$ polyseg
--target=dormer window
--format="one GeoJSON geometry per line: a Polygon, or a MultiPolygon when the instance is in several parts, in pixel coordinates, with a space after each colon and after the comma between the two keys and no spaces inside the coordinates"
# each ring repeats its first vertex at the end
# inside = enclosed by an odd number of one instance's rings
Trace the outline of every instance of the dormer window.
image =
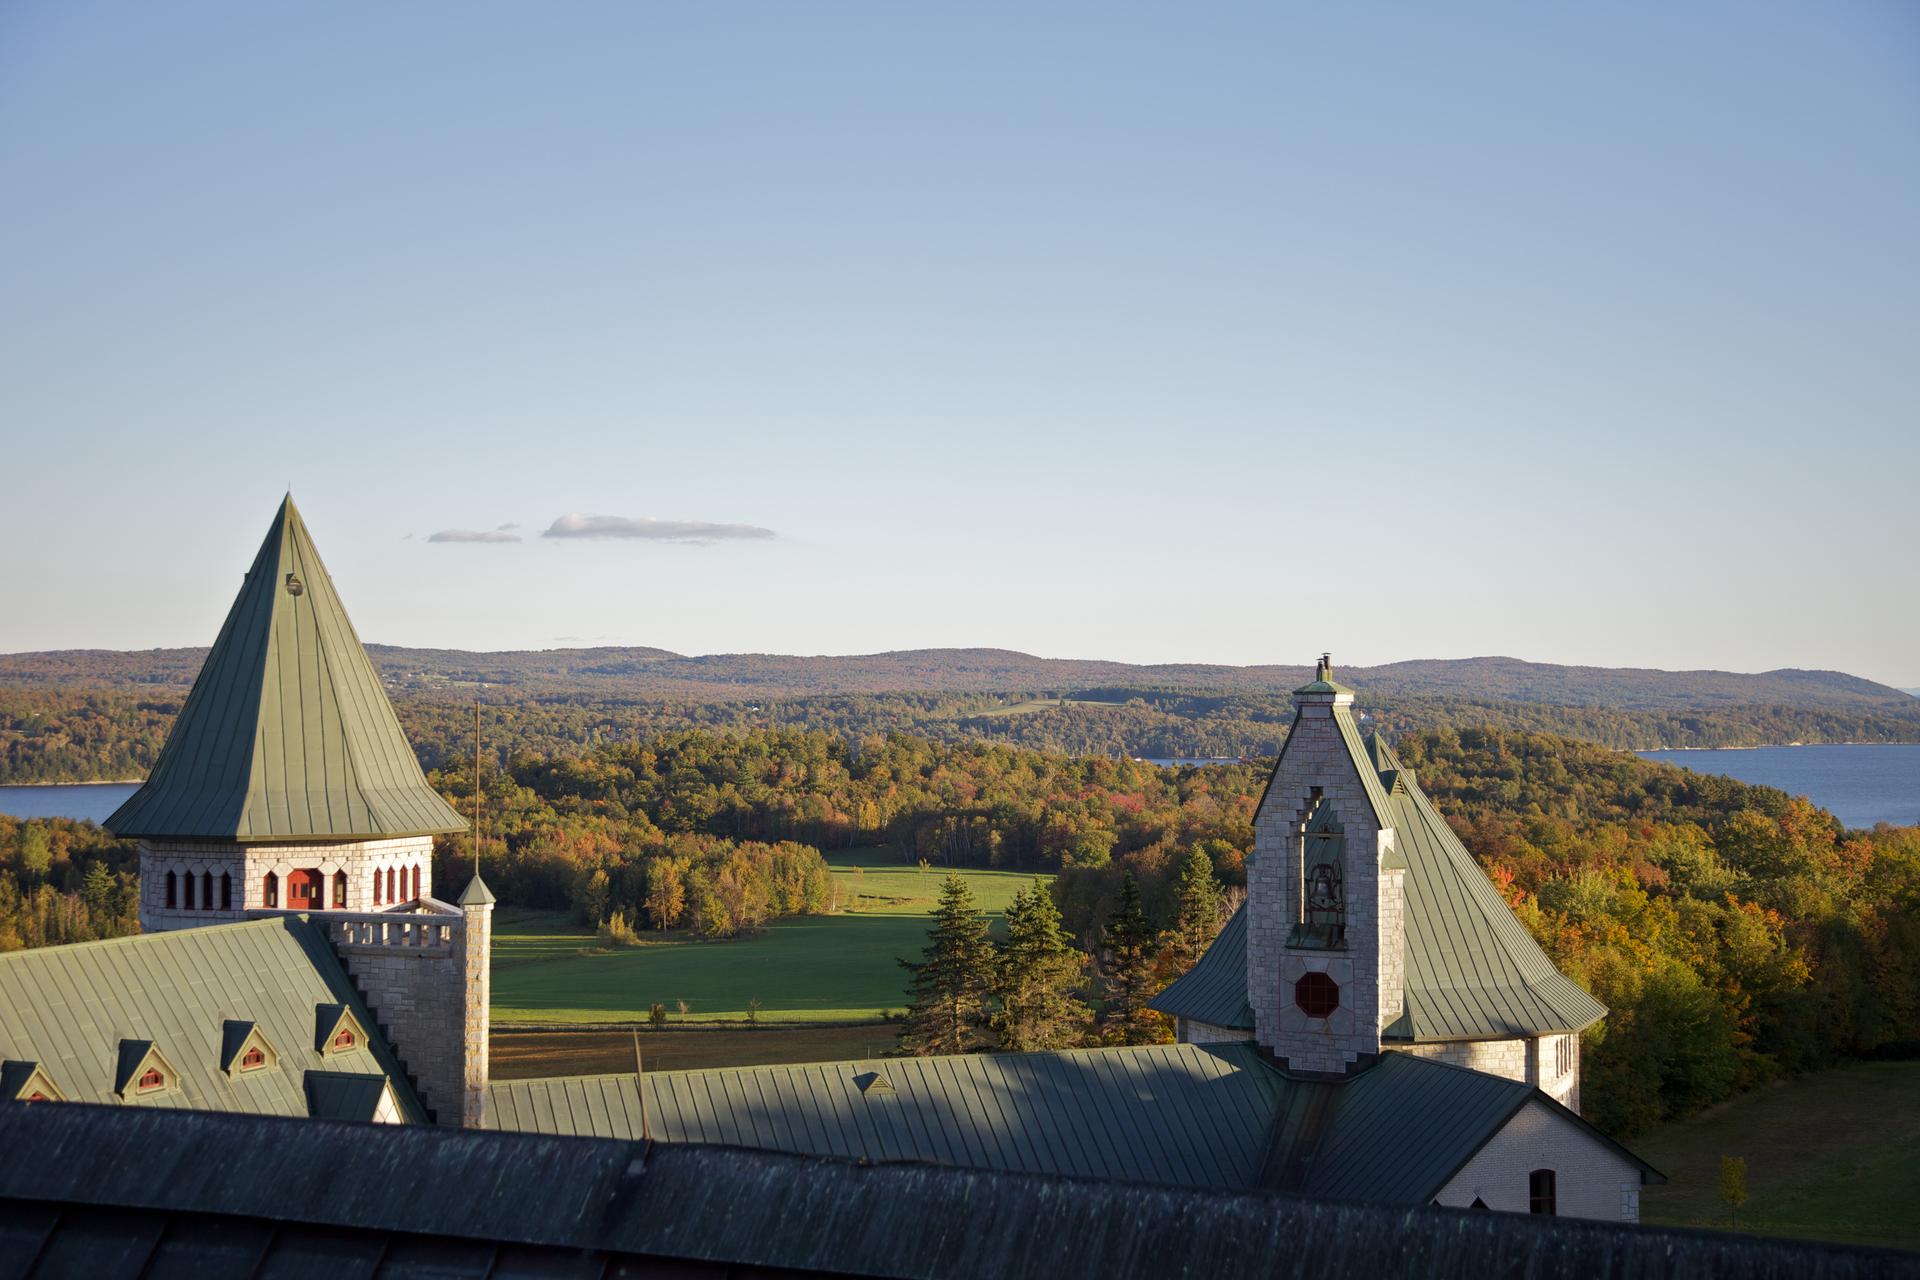
{"type": "Polygon", "coordinates": [[[258,1069],[265,1066],[267,1061],[265,1054],[259,1047],[255,1046],[247,1049],[240,1059],[239,1068],[242,1072],[258,1069]]]}
{"type": "Polygon", "coordinates": [[[356,1041],[354,1033],[348,1029],[342,1029],[334,1035],[331,1046],[337,1051],[349,1050],[355,1047],[356,1041]]]}
{"type": "Polygon", "coordinates": [[[180,1074],[153,1041],[127,1039],[120,1042],[114,1078],[114,1093],[123,1100],[133,1097],[177,1092],[180,1074]]]}

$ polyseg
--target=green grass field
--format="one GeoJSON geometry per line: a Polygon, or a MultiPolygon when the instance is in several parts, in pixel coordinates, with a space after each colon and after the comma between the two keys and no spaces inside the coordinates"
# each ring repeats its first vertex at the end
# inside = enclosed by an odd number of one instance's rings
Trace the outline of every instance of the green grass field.
{"type": "MultiPolygon", "coordinates": [[[[751,937],[715,942],[694,941],[682,935],[645,934],[640,947],[602,952],[593,936],[563,913],[502,909],[497,916],[493,963],[493,1017],[499,1024],[643,1021],[655,1001],[667,1005],[674,1021],[744,1020],[752,999],[761,1001],[760,1019],[770,1022],[870,1020],[905,1007],[907,975],[896,959],[918,959],[925,947],[927,924],[944,872],[899,864],[897,852],[868,848],[830,856],[834,876],[853,893],[857,909],[840,915],[786,919],[751,937]],[[676,1008],[682,1000],[690,1007],[683,1017],[676,1008]]],[[[1031,876],[1011,871],[962,870],[983,910],[996,916],[1031,876]]]]}
{"type": "Polygon", "coordinates": [[[1683,1123],[1668,1126],[1630,1142],[1631,1147],[1672,1179],[1668,1186],[1647,1188],[1642,1198],[1645,1222],[1726,1229],[1733,1224],[1718,1194],[1720,1157],[1734,1154],[1747,1160],[1749,1200],[1738,1215],[1740,1231],[1920,1250],[1920,1062],[1870,1062],[1853,1064],[1758,1090],[1683,1123]]]}

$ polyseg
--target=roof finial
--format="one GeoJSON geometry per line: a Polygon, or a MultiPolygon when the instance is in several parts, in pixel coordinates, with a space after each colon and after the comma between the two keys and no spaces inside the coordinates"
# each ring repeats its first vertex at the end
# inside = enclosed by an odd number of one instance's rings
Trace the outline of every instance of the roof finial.
{"type": "Polygon", "coordinates": [[[1325,682],[1331,682],[1333,675],[1330,652],[1321,654],[1316,673],[1316,679],[1325,682]]]}

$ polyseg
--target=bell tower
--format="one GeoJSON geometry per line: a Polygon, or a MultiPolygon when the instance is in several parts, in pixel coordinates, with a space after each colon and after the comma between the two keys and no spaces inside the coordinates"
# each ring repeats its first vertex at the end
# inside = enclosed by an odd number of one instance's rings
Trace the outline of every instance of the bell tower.
{"type": "Polygon", "coordinates": [[[149,933],[239,919],[252,909],[370,912],[430,897],[432,835],[466,829],[466,824],[428,785],[290,495],[283,501],[148,779],[104,824],[114,835],[138,840],[141,874],[140,925],[149,933]]]}
{"type": "Polygon", "coordinates": [[[1397,854],[1392,812],[1353,718],[1354,693],[1334,680],[1330,655],[1322,655],[1313,681],[1294,691],[1295,716],[1255,818],[1255,844],[1249,867],[1247,958],[1248,1002],[1254,1013],[1256,1040],[1292,1071],[1341,1075],[1381,1052],[1381,1030],[1400,1016],[1404,1002],[1404,864],[1397,854]]]}

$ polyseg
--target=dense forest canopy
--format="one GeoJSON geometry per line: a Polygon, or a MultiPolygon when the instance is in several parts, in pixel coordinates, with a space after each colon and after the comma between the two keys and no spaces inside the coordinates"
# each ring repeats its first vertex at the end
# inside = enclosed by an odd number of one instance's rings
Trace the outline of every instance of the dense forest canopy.
{"type": "MultiPolygon", "coordinates": [[[[485,736],[499,759],[521,750],[556,756],[644,741],[673,730],[795,728],[847,737],[895,732],[950,741],[983,740],[1069,754],[1178,758],[1251,758],[1274,753],[1293,711],[1289,694],[1269,687],[1229,691],[1110,685],[793,694],[776,690],[748,698],[717,698],[724,681],[698,695],[610,695],[608,682],[573,671],[483,672],[516,676],[507,683],[456,681],[419,666],[394,667],[389,657],[387,675],[397,712],[424,765],[433,767],[471,752],[472,702],[486,706],[485,736]]],[[[1468,727],[1550,733],[1628,749],[1748,746],[1790,742],[1920,742],[1920,699],[1840,675],[1782,672],[1765,676],[1616,672],[1606,681],[1577,669],[1477,660],[1450,664],[1397,664],[1427,672],[1417,680],[1404,673],[1368,690],[1364,722],[1392,733],[1468,727]],[[1592,701],[1618,688],[1620,702],[1592,701]]],[[[0,655],[0,783],[114,780],[142,777],[150,769],[193,676],[182,649],[140,664],[123,655],[0,655]]],[[[768,663],[849,662],[841,659],[765,659],[768,663]]],[[[477,659],[516,655],[453,655],[477,659]]]]}

